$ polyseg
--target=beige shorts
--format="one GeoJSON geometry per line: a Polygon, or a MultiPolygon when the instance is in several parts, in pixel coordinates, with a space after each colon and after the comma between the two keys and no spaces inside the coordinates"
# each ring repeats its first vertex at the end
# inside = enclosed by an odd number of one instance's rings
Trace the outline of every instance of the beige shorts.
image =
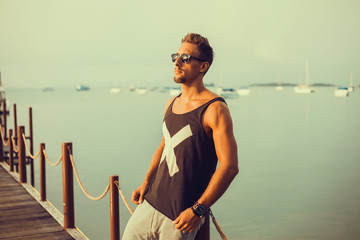
{"type": "Polygon", "coordinates": [[[153,207],[145,200],[142,204],[138,205],[128,222],[123,235],[122,240],[188,240],[193,240],[201,226],[204,224],[205,218],[203,218],[197,229],[189,233],[190,232],[181,231],[175,228],[173,221],[158,211],[153,207]]]}

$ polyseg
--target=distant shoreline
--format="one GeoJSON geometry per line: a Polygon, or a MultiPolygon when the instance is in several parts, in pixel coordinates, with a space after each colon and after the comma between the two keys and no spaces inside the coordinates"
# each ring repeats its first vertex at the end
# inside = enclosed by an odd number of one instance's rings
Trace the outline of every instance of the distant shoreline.
{"type": "MultiPolygon", "coordinates": [[[[278,86],[289,87],[294,87],[298,85],[299,84],[287,83],[256,83],[254,84],[249,84],[249,87],[254,87],[258,86],[265,87],[274,87],[278,86]]],[[[309,86],[320,87],[334,87],[338,86],[334,84],[320,83],[316,83],[312,84],[309,84],[309,86]]]]}

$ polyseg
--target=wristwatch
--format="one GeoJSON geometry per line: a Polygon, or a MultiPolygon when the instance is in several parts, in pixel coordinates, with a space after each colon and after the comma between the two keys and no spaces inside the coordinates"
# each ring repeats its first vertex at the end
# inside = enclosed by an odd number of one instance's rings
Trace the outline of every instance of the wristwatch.
{"type": "Polygon", "coordinates": [[[206,206],[202,205],[197,202],[191,207],[193,208],[191,208],[194,214],[201,218],[202,217],[206,214],[207,209],[206,206]]]}

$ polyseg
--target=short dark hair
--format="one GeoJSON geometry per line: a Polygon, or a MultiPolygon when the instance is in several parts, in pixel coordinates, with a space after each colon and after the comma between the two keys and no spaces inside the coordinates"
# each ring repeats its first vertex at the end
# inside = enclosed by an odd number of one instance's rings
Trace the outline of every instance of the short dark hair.
{"type": "Polygon", "coordinates": [[[204,37],[199,34],[193,33],[189,33],[182,39],[181,43],[187,42],[190,43],[197,45],[200,52],[200,58],[209,63],[210,67],[213,61],[214,55],[213,49],[210,45],[208,39],[204,37]]]}

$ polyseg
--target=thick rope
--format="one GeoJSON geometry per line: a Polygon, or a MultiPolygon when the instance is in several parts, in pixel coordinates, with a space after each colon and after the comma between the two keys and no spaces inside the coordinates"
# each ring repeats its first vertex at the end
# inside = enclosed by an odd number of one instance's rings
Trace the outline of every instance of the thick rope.
{"type": "Polygon", "coordinates": [[[16,146],[13,136],[11,136],[11,140],[13,144],[13,148],[14,152],[18,153],[19,149],[17,148],[16,150],[16,146]]]}
{"type": "Polygon", "coordinates": [[[87,192],[84,187],[80,180],[79,176],[77,171],[73,160],[73,156],[70,154],[69,154],[71,162],[72,165],[75,173],[75,175],[80,186],[85,195],[90,199],[96,201],[101,199],[106,195],[110,188],[110,185],[108,184],[104,192],[98,197],[93,197],[88,193],[87,192]]]}
{"type": "Polygon", "coordinates": [[[62,159],[62,155],[61,155],[59,160],[55,163],[52,163],[49,159],[46,153],[45,149],[44,148],[43,153],[45,157],[45,158],[49,164],[53,167],[55,167],[60,163],[62,159]]]}
{"type": "Polygon", "coordinates": [[[227,240],[227,238],[223,231],[222,230],[220,226],[217,222],[210,208],[209,210],[209,214],[211,217],[214,224],[222,239],[223,240],[227,240]]]}
{"type": "Polygon", "coordinates": [[[25,145],[27,152],[32,159],[36,159],[40,154],[41,153],[41,149],[39,149],[38,153],[34,156],[33,154],[32,156],[30,149],[29,151],[29,147],[27,143],[26,138],[24,134],[22,134],[22,135],[25,145]]]}
{"type": "Polygon", "coordinates": [[[133,211],[130,206],[123,193],[119,185],[119,182],[117,181],[114,182],[118,188],[120,194],[123,200],[123,201],[131,214],[133,214],[133,211]]]}
{"type": "Polygon", "coordinates": [[[4,146],[8,146],[9,144],[10,139],[9,138],[7,142],[5,141],[2,129],[2,125],[0,125],[0,132],[2,141],[4,146]]]}

